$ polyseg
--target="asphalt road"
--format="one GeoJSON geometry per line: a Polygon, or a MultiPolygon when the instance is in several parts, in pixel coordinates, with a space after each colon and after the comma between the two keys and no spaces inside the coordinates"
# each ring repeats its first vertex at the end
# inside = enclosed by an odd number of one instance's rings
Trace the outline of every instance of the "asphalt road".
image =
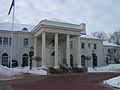
{"type": "Polygon", "coordinates": [[[118,90],[115,88],[113,88],[109,86],[105,85],[102,84],[102,81],[113,77],[118,76],[120,75],[120,73],[83,73],[85,74],[80,74],[64,75],[59,75],[43,76],[28,76],[24,78],[17,80],[8,81],[0,82],[0,90],[118,90]]]}

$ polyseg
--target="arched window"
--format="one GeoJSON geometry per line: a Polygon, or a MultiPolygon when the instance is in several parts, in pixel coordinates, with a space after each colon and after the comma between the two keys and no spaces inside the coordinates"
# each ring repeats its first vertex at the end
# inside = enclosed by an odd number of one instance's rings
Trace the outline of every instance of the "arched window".
{"type": "Polygon", "coordinates": [[[3,53],[5,54],[2,54],[2,65],[5,66],[9,66],[8,58],[8,54],[7,53],[3,53]]]}
{"type": "Polygon", "coordinates": [[[22,59],[22,65],[23,67],[28,66],[28,55],[27,54],[23,54],[22,59]]]}
{"type": "Polygon", "coordinates": [[[81,57],[81,62],[82,66],[85,66],[85,56],[83,54],[81,57]]]}
{"type": "Polygon", "coordinates": [[[28,31],[28,29],[26,27],[21,30],[23,31],[28,31]]]}

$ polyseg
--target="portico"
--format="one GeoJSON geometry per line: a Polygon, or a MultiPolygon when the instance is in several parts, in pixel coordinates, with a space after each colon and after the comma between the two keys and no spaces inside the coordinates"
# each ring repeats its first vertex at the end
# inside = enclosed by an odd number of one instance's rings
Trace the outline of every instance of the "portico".
{"type": "Polygon", "coordinates": [[[66,63],[68,64],[68,67],[72,67],[70,65],[70,39],[72,38],[76,38],[77,43],[77,47],[75,48],[78,48],[76,52],[77,53],[75,63],[76,61],[77,67],[81,67],[81,59],[80,54],[81,56],[80,49],[80,34],[82,30],[80,29],[80,25],[68,24],[70,23],[55,22],[46,20],[42,20],[33,30],[34,38],[34,48],[35,56],[40,56],[42,58],[41,65],[39,65],[43,68],[53,67],[57,69],[59,68],[59,64],[62,64],[62,60],[65,59],[66,59],[66,63]]]}

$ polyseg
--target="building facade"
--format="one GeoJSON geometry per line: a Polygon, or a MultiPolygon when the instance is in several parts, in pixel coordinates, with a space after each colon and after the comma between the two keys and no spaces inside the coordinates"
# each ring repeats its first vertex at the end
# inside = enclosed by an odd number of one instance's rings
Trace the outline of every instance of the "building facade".
{"type": "MultiPolygon", "coordinates": [[[[12,57],[12,60],[16,60],[18,62],[18,66],[28,66],[29,64],[29,56],[28,54],[30,50],[30,46],[34,48],[34,58],[37,57],[41,57],[42,60],[38,62],[37,62],[33,60],[33,66],[35,66],[37,65],[43,68],[48,68],[50,67],[59,68],[62,63],[63,65],[63,61],[66,61],[68,67],[79,67],[77,68],[86,67],[92,67],[93,65],[93,58],[94,58],[93,54],[94,52],[96,59],[97,57],[97,66],[102,66],[106,65],[106,55],[105,57],[106,51],[104,50],[108,48],[103,45],[103,41],[97,38],[86,35],[86,33],[85,24],[83,23],[79,25],[68,23],[54,21],[46,20],[42,20],[41,22],[32,29],[32,31],[28,31],[27,29],[28,28],[24,26],[22,30],[23,31],[13,31],[13,35],[11,30],[5,30],[1,29],[0,32],[0,64],[5,66],[9,66],[12,57]]],[[[116,54],[117,59],[119,60],[119,52],[117,50],[116,54]]],[[[115,49],[118,50],[118,47],[115,49]]]]}

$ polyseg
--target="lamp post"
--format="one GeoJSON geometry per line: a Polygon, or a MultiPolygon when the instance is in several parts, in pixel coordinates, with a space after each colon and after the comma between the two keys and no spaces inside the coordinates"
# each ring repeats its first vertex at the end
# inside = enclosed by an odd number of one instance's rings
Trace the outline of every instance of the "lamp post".
{"type": "Polygon", "coordinates": [[[29,62],[30,70],[32,69],[32,63],[34,52],[33,51],[33,47],[30,47],[29,55],[30,59],[30,64],[29,62]]]}

